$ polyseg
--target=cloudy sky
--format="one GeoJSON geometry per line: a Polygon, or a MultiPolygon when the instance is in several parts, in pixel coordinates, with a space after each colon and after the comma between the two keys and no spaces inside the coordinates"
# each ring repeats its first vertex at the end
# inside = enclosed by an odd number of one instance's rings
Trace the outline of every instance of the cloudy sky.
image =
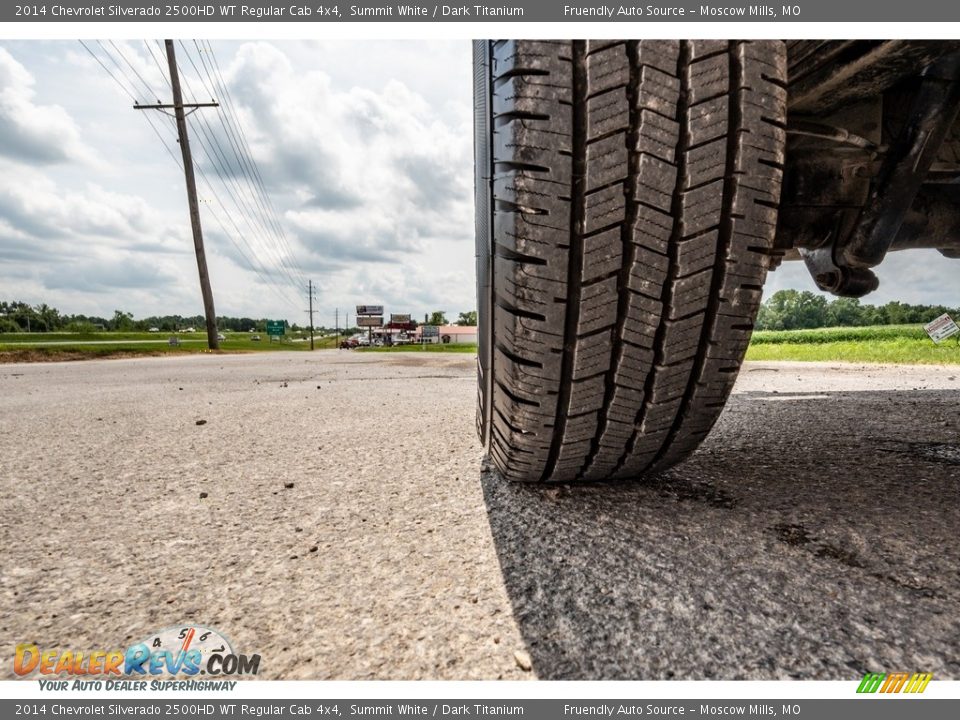
{"type": "MultiPolygon", "coordinates": [[[[386,304],[388,313],[445,310],[449,316],[475,308],[472,199],[472,127],[470,50],[468,41],[324,42],[213,42],[210,46],[221,71],[218,77],[205,43],[177,45],[187,100],[226,102],[233,113],[203,108],[190,119],[209,263],[218,314],[306,320],[306,278],[317,284],[318,324],[332,324],[334,309],[367,303],[386,304]],[[248,149],[254,165],[232,155],[233,148],[248,149]]],[[[202,309],[173,120],[155,111],[134,111],[131,93],[138,102],[170,101],[160,47],[153,41],[86,43],[124,88],[77,42],[0,42],[0,298],[52,305],[65,312],[111,316],[119,308],[139,317],[156,314],[199,314],[202,309]]],[[[959,267],[930,252],[895,255],[880,268],[881,288],[867,302],[906,301],[960,305],[959,267]]],[[[769,288],[814,289],[802,265],[787,264],[770,278],[769,288]]]]}

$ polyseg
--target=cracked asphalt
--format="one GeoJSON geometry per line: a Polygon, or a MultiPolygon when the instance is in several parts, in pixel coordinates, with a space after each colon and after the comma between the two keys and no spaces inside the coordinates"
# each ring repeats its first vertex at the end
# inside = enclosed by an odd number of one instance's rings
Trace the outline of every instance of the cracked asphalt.
{"type": "Polygon", "coordinates": [[[484,463],[474,432],[474,356],[358,353],[329,351],[0,365],[0,648],[5,648],[0,674],[11,677],[13,647],[23,641],[59,650],[123,647],[163,628],[192,622],[218,628],[241,652],[262,654],[261,678],[472,679],[858,678],[866,671],[929,671],[939,678],[960,679],[960,367],[896,367],[748,362],[712,435],[688,462],[651,481],[597,486],[517,486],[504,484],[484,463]]]}

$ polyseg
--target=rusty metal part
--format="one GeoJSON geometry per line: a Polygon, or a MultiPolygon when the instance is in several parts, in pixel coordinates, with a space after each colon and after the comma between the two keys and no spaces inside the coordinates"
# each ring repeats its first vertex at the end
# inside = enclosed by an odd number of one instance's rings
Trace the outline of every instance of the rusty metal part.
{"type": "Polygon", "coordinates": [[[827,124],[801,118],[789,123],[787,129],[788,136],[801,136],[814,138],[845,146],[849,146],[866,150],[876,151],[881,150],[875,143],[846,129],[827,124]]]}
{"type": "MultiPolygon", "coordinates": [[[[957,201],[951,188],[930,187],[923,190],[906,214],[898,232],[888,251],[897,251],[919,249],[934,249],[951,258],[960,256],[960,213],[957,209],[957,201]]],[[[783,246],[783,261],[805,260],[813,250],[833,248],[831,238],[835,231],[822,230],[822,235],[818,237],[809,232],[791,234],[785,231],[786,236],[795,240],[790,247],[783,246]]],[[[811,272],[819,273],[833,268],[824,267],[822,258],[815,258],[818,264],[811,272]]],[[[823,214],[823,208],[815,209],[823,214]]]]}
{"type": "Polygon", "coordinates": [[[789,111],[793,113],[822,114],[837,110],[846,105],[879,95],[905,78],[914,76],[923,68],[960,49],[960,41],[930,41],[900,40],[878,41],[826,40],[822,41],[796,41],[788,44],[789,111]]]}

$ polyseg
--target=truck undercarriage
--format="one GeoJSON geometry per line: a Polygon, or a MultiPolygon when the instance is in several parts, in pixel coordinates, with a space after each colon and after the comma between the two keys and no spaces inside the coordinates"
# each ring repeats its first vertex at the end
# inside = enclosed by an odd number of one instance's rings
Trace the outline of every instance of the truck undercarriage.
{"type": "Polygon", "coordinates": [[[957,202],[957,188],[960,181],[960,128],[956,127],[960,98],[960,42],[930,41],[833,41],[797,41],[788,43],[788,109],[786,161],[775,247],[788,259],[803,259],[820,289],[842,296],[861,297],[877,288],[877,279],[871,269],[881,263],[889,250],[932,248],[951,258],[960,257],[960,206],[957,202]]]}

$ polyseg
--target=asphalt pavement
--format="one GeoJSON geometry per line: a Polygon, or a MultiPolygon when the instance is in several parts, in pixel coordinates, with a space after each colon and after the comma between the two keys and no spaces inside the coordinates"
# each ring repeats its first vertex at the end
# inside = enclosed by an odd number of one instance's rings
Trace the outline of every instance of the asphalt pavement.
{"type": "Polygon", "coordinates": [[[239,651],[262,655],[261,677],[293,679],[617,679],[786,678],[857,679],[866,671],[931,671],[936,677],[960,679],[960,368],[768,363],[745,365],[731,401],[705,444],[688,462],[652,481],[595,486],[517,486],[504,484],[483,462],[475,432],[473,355],[325,352],[213,355],[0,365],[0,647],[8,649],[0,674],[11,677],[13,646],[26,641],[51,649],[112,649],[189,621],[219,629],[239,651]]]}

